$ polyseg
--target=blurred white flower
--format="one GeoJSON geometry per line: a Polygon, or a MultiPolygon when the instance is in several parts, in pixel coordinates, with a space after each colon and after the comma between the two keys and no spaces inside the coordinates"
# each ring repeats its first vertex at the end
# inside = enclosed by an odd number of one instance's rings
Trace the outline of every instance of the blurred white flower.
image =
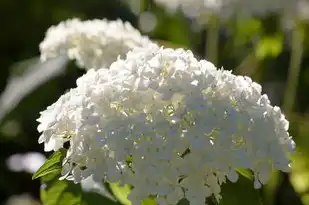
{"type": "Polygon", "coordinates": [[[133,13],[137,15],[142,11],[142,7],[144,3],[143,0],[123,0],[123,3],[128,5],[133,13]]]}
{"type": "Polygon", "coordinates": [[[227,71],[216,69],[214,65],[206,60],[198,61],[193,55],[191,51],[167,49],[160,48],[156,44],[143,48],[136,48],[127,54],[126,60],[119,59],[111,65],[109,69],[90,70],[77,80],[77,87],[67,93],[45,111],[41,113],[39,129],[42,133],[39,142],[45,144],[45,150],[58,150],[66,140],[71,144],[63,164],[62,174],[78,182],[92,175],[95,181],[104,179],[109,182],[120,182],[124,184],[131,184],[134,188],[129,197],[133,204],[139,204],[141,200],[149,196],[155,196],[159,204],[175,204],[185,196],[192,204],[204,204],[207,197],[214,195],[216,199],[220,199],[221,184],[228,180],[234,182],[238,180],[237,169],[242,167],[253,171],[255,179],[254,186],[258,188],[267,181],[272,169],[289,171],[289,155],[293,152],[295,144],[288,132],[289,123],[278,107],[273,107],[267,97],[261,94],[261,86],[248,77],[236,76],[227,71]]]}
{"type": "Polygon", "coordinates": [[[109,21],[105,19],[101,20],[97,19],[94,20],[82,21],[76,18],[67,20],[49,28],[46,33],[45,39],[40,43],[41,59],[43,61],[61,55],[68,56],[71,60],[75,60],[78,66],[87,70],[92,68],[97,69],[102,68],[100,67],[106,68],[119,57],[124,57],[127,52],[135,47],[144,46],[151,43],[151,42],[148,38],[141,35],[139,31],[132,26],[129,22],[123,22],[119,19],[115,21],[109,21]]]}
{"type": "Polygon", "coordinates": [[[24,154],[22,162],[24,166],[24,170],[29,173],[35,173],[44,163],[46,159],[46,158],[43,154],[36,152],[32,152],[24,154]]]}
{"type": "MultiPolygon", "coordinates": [[[[54,78],[64,73],[65,69],[64,69],[68,61],[66,57],[60,56],[42,64],[39,58],[33,58],[17,63],[10,68],[13,70],[19,67],[27,70],[21,75],[11,75],[8,79],[6,86],[0,96],[0,121],[2,121],[6,116],[12,112],[25,97],[36,89],[41,85],[45,83],[49,80],[54,78]]],[[[0,128],[2,133],[6,135],[11,136],[17,135],[20,131],[20,127],[17,122],[12,121],[7,123],[0,128]]]]}
{"type": "Polygon", "coordinates": [[[13,195],[7,199],[7,201],[3,204],[6,205],[40,205],[39,201],[35,200],[32,196],[26,193],[25,194],[17,195],[13,195]]]}
{"type": "Polygon", "coordinates": [[[286,8],[281,22],[282,22],[282,26],[289,31],[295,29],[296,24],[298,20],[302,20],[307,21],[309,20],[309,1],[307,0],[298,0],[294,2],[290,8],[286,8]]]}
{"type": "Polygon", "coordinates": [[[180,9],[189,17],[198,19],[201,23],[206,23],[209,16],[215,16],[223,20],[228,20],[233,16],[242,18],[246,17],[257,16],[264,16],[274,12],[277,12],[283,15],[287,13],[297,16],[299,4],[303,4],[306,0],[246,0],[154,0],[158,4],[164,6],[170,11],[175,11],[178,9],[180,9]]]}
{"type": "Polygon", "coordinates": [[[24,167],[22,161],[22,155],[20,154],[13,154],[15,155],[11,155],[7,160],[7,165],[10,170],[16,172],[20,172],[24,170],[24,167]]]}
{"type": "Polygon", "coordinates": [[[139,15],[139,28],[144,32],[150,32],[154,30],[157,24],[157,19],[155,15],[153,13],[149,12],[144,12],[139,15]]]}
{"type": "MultiPolygon", "coordinates": [[[[303,1],[298,1],[297,3],[297,7],[296,11],[299,11],[297,12],[298,18],[306,20],[309,20],[309,1],[307,0],[301,0],[303,1]]],[[[294,16],[293,14],[292,16],[294,16]]]]}
{"type": "Polygon", "coordinates": [[[46,159],[44,155],[40,153],[34,152],[28,152],[30,153],[22,154],[15,154],[10,156],[7,160],[7,165],[9,169],[15,172],[19,172],[24,171],[32,174],[34,173],[42,166],[46,159]]]}

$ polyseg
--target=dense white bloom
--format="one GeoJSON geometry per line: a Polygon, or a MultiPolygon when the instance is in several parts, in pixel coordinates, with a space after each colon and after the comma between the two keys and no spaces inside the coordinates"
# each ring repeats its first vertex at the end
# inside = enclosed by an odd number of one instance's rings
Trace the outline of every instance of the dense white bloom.
{"type": "Polygon", "coordinates": [[[242,167],[254,171],[256,189],[267,182],[272,169],[289,171],[289,155],[293,152],[294,142],[287,131],[289,124],[278,107],[273,107],[267,97],[261,94],[261,86],[247,77],[233,75],[230,71],[217,70],[213,64],[205,60],[199,61],[194,57],[191,51],[166,49],[153,45],[146,48],[137,48],[128,53],[125,60],[119,59],[107,69],[91,70],[77,80],[77,87],[65,94],[54,104],[41,113],[39,129],[42,133],[39,142],[45,144],[45,150],[57,150],[66,141],[70,141],[70,147],[63,165],[62,174],[78,182],[92,175],[95,180],[104,180],[126,184],[130,184],[134,187],[129,197],[133,204],[139,204],[141,200],[149,196],[155,196],[159,204],[175,204],[181,199],[185,197],[194,205],[204,204],[206,198],[212,195],[219,201],[221,184],[228,180],[234,182],[238,180],[237,169],[242,167]]]}
{"type": "Polygon", "coordinates": [[[219,18],[224,20],[228,20],[231,16],[242,17],[240,18],[255,16],[264,16],[273,12],[278,12],[284,15],[287,13],[297,15],[298,8],[300,4],[304,3],[306,0],[247,0],[155,0],[156,3],[160,5],[165,6],[168,10],[173,11],[180,9],[189,17],[196,18],[202,22],[210,16],[215,16],[219,18]]]}
{"type": "Polygon", "coordinates": [[[119,19],[115,21],[109,21],[105,19],[101,20],[96,19],[94,20],[82,21],[76,18],[67,20],[49,28],[46,33],[45,39],[40,43],[41,59],[43,61],[61,55],[68,56],[70,59],[75,60],[78,66],[87,70],[92,68],[97,69],[104,67],[109,67],[111,63],[117,60],[118,56],[124,57],[127,52],[135,47],[144,46],[152,42],[146,37],[142,36],[138,30],[133,27],[129,22],[123,22],[119,19]]]}

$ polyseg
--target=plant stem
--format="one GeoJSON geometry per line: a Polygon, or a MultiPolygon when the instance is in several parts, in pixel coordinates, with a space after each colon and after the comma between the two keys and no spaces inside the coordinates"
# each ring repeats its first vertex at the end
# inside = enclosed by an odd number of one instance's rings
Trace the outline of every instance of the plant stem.
{"type": "Polygon", "coordinates": [[[252,76],[252,74],[256,72],[258,65],[258,61],[256,57],[254,52],[252,52],[235,68],[235,73],[242,75],[251,76],[252,76]]]}
{"type": "Polygon", "coordinates": [[[304,36],[302,28],[298,25],[299,26],[296,26],[292,32],[292,37],[291,54],[290,63],[289,67],[287,83],[284,96],[283,108],[286,114],[288,115],[293,111],[294,101],[295,103],[296,94],[298,83],[299,75],[300,71],[303,52],[303,46],[304,36]]]}
{"type": "Polygon", "coordinates": [[[276,170],[277,171],[272,171],[271,176],[267,184],[264,185],[263,191],[264,205],[271,205],[275,204],[275,198],[276,190],[278,189],[280,177],[280,172],[276,170]]]}
{"type": "Polygon", "coordinates": [[[206,37],[205,56],[207,60],[211,61],[212,63],[216,65],[218,62],[218,55],[219,37],[219,31],[220,27],[218,18],[216,18],[215,16],[211,16],[208,23],[208,27],[206,37]]]}

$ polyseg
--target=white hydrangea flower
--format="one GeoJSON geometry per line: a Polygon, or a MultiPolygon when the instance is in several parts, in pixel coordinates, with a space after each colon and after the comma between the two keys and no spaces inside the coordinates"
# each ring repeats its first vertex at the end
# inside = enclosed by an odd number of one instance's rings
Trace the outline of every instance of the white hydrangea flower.
{"type": "Polygon", "coordinates": [[[158,4],[164,6],[170,11],[175,11],[180,8],[188,17],[195,18],[201,22],[201,23],[205,23],[205,19],[207,22],[207,17],[211,16],[215,16],[223,20],[227,20],[234,16],[244,18],[244,17],[259,16],[264,16],[269,14],[273,12],[279,12],[280,14],[293,13],[296,15],[295,11],[298,11],[297,6],[300,2],[304,2],[306,0],[258,0],[260,1],[252,0],[154,0],[158,4]]]}
{"type": "Polygon", "coordinates": [[[129,22],[123,22],[119,19],[115,21],[109,21],[105,19],[101,20],[97,19],[84,21],[75,18],[67,20],[49,28],[46,33],[45,39],[40,43],[41,59],[43,61],[61,55],[69,56],[68,59],[75,60],[78,66],[87,70],[92,68],[97,69],[104,67],[108,68],[113,61],[117,60],[118,56],[124,57],[127,52],[135,47],[144,47],[152,42],[146,37],[141,35],[139,31],[132,26],[129,22]]]}
{"type": "Polygon", "coordinates": [[[228,180],[235,183],[238,179],[237,168],[247,168],[254,172],[255,179],[254,186],[258,188],[267,182],[272,169],[289,171],[289,155],[293,153],[295,145],[288,132],[289,123],[281,112],[280,108],[272,106],[266,95],[261,95],[261,86],[247,77],[233,75],[230,71],[216,69],[214,65],[206,60],[198,61],[191,52],[180,49],[163,49],[154,44],[146,48],[137,48],[128,53],[125,60],[119,59],[107,69],[91,70],[77,80],[77,87],[67,93],[45,111],[41,113],[39,131],[43,133],[38,142],[45,143],[46,150],[56,150],[68,140],[70,145],[62,170],[63,178],[68,176],[76,182],[91,176],[96,180],[103,180],[125,184],[130,184],[134,187],[129,197],[134,205],[149,196],[154,196],[159,204],[176,204],[181,198],[187,198],[193,205],[204,204],[207,197],[213,196],[220,201],[221,184],[228,180]]]}

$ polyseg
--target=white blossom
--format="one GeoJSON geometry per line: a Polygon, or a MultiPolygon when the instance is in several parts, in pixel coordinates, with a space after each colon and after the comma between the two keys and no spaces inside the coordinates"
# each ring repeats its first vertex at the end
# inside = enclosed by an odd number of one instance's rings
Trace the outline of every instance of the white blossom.
{"type": "Polygon", "coordinates": [[[40,43],[41,59],[43,61],[61,55],[66,55],[70,60],[75,60],[78,66],[87,70],[92,68],[97,69],[104,67],[108,68],[112,62],[114,62],[119,56],[124,57],[127,52],[135,47],[144,46],[152,42],[146,37],[141,35],[139,31],[132,26],[129,22],[123,22],[119,19],[115,21],[109,21],[105,19],[100,20],[98,19],[83,21],[75,18],[73,19],[69,19],[49,28],[46,33],[45,39],[40,43]]]}
{"type": "Polygon", "coordinates": [[[181,198],[187,198],[191,204],[204,204],[207,197],[213,196],[220,201],[221,184],[228,180],[235,183],[238,179],[237,169],[242,168],[253,170],[255,179],[254,186],[258,188],[267,182],[272,169],[289,171],[289,157],[293,152],[295,145],[288,131],[289,124],[279,107],[272,106],[266,95],[261,94],[261,86],[247,77],[233,75],[230,71],[218,69],[211,63],[205,60],[198,61],[191,52],[181,49],[163,49],[153,44],[146,48],[136,48],[127,54],[126,59],[119,59],[107,69],[91,70],[77,80],[77,87],[65,94],[53,105],[41,113],[39,129],[42,133],[39,142],[45,144],[45,150],[57,150],[68,140],[70,144],[63,166],[62,174],[78,182],[90,176],[97,180],[103,180],[133,185],[133,189],[129,197],[133,204],[138,204],[148,196],[154,196],[160,205],[167,204],[176,204],[181,198]]]}
{"type": "Polygon", "coordinates": [[[293,15],[294,19],[299,13],[299,6],[305,4],[306,0],[245,0],[155,0],[156,3],[165,7],[170,11],[175,11],[180,8],[188,17],[194,18],[198,20],[202,23],[205,23],[210,16],[215,16],[223,20],[228,20],[232,17],[240,17],[240,18],[256,16],[266,16],[272,13],[278,13],[281,15],[285,15],[289,14],[289,16],[293,15]]]}
{"type": "Polygon", "coordinates": [[[35,173],[44,163],[44,162],[46,159],[44,155],[40,153],[34,152],[27,152],[29,153],[21,154],[15,154],[10,156],[7,160],[7,164],[8,168],[12,171],[19,172],[24,171],[28,173],[35,173]]]}

